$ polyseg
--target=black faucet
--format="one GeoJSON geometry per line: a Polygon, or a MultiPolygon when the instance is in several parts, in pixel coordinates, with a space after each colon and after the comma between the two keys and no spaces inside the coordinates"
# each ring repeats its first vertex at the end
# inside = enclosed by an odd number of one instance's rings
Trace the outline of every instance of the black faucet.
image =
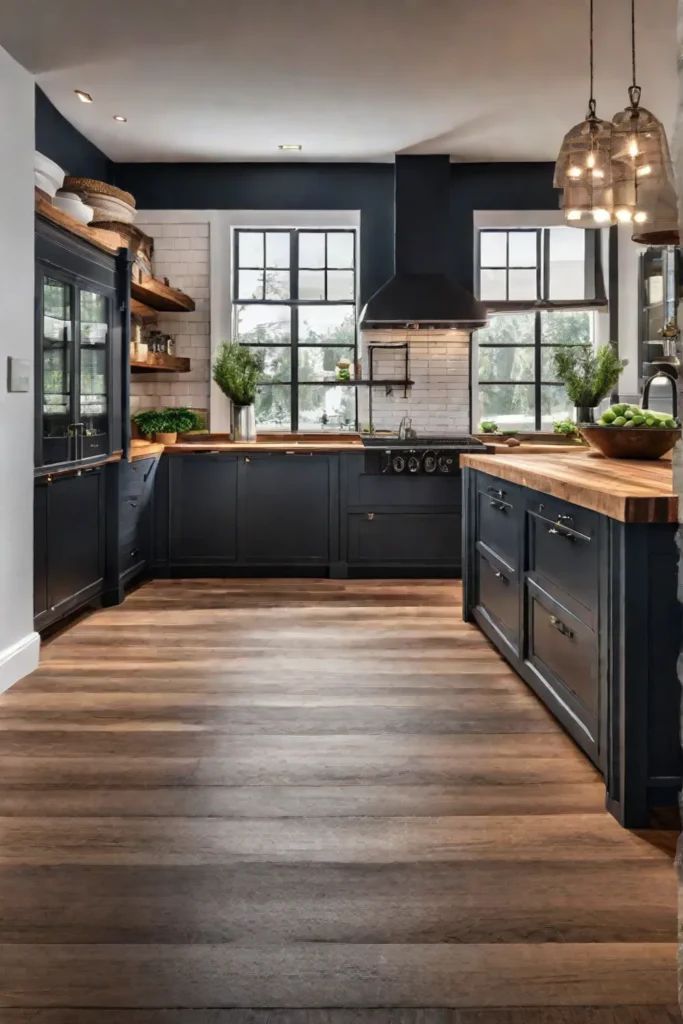
{"type": "Polygon", "coordinates": [[[677,379],[670,374],[663,371],[658,371],[647,380],[643,388],[642,398],[643,408],[647,410],[651,384],[658,378],[665,378],[670,382],[672,391],[672,414],[673,418],[677,418],[678,414],[677,385],[677,379]]]}

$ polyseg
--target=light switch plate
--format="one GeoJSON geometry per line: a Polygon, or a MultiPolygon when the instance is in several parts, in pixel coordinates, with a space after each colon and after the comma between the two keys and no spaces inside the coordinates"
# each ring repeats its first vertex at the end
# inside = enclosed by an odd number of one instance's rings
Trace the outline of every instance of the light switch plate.
{"type": "Polygon", "coordinates": [[[8,392],[21,393],[29,392],[32,367],[31,361],[10,356],[8,359],[8,392]]]}

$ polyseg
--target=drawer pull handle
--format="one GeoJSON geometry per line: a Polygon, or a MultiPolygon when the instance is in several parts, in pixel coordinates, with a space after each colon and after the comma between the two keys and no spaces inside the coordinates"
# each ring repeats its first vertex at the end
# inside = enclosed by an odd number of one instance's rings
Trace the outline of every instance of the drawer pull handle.
{"type": "Polygon", "coordinates": [[[507,506],[495,500],[491,500],[489,506],[503,513],[507,513],[507,506]]]}
{"type": "Polygon", "coordinates": [[[135,501],[130,500],[129,503],[130,506],[135,509],[136,508],[138,507],[138,503],[135,501]]]}
{"type": "Polygon", "coordinates": [[[555,535],[563,538],[570,541],[574,540],[573,534],[565,532],[555,527],[551,527],[547,531],[549,535],[555,535]]]}
{"type": "Polygon", "coordinates": [[[555,615],[550,615],[550,623],[564,636],[571,639],[574,637],[574,632],[570,629],[555,615]]]}
{"type": "Polygon", "coordinates": [[[505,493],[502,489],[498,489],[491,487],[488,488],[488,493],[501,499],[503,498],[505,493]]]}
{"type": "Polygon", "coordinates": [[[505,585],[509,584],[509,580],[502,572],[498,571],[494,572],[495,578],[500,579],[505,585]]]}

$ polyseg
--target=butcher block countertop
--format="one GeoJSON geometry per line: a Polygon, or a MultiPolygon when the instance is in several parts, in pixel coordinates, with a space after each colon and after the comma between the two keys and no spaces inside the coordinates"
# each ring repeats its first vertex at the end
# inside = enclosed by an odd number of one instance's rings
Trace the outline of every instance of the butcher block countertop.
{"type": "Polygon", "coordinates": [[[627,523],[676,523],[678,514],[678,501],[673,489],[671,460],[642,461],[609,459],[586,451],[526,455],[522,454],[466,455],[461,456],[461,465],[556,497],[627,523]]]}

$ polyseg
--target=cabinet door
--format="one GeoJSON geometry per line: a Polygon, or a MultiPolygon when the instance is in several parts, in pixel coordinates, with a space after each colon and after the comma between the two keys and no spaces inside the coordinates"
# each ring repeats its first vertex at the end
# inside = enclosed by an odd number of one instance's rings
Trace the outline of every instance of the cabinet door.
{"type": "Polygon", "coordinates": [[[56,275],[40,271],[37,277],[37,328],[38,370],[37,387],[38,417],[36,455],[36,465],[53,465],[70,461],[73,457],[74,389],[73,342],[75,326],[75,290],[72,284],[56,275]]]}
{"type": "Polygon", "coordinates": [[[246,457],[242,465],[241,494],[242,525],[240,559],[247,562],[271,565],[282,564],[327,564],[330,560],[330,457],[323,455],[302,454],[280,454],[246,457]]]}
{"type": "Polygon", "coordinates": [[[47,544],[48,494],[49,485],[43,480],[35,484],[34,493],[34,614],[37,617],[48,610],[47,544]]]}
{"type": "Polygon", "coordinates": [[[434,512],[377,513],[369,512],[349,515],[347,519],[348,529],[348,563],[352,564],[408,566],[412,565],[461,566],[461,517],[459,513],[434,512]]]}
{"type": "Polygon", "coordinates": [[[77,458],[87,458],[110,453],[109,424],[109,375],[111,322],[111,301],[107,295],[96,291],[81,289],[78,294],[78,319],[77,323],[78,345],[78,382],[76,432],[78,448],[77,458]]]}
{"type": "Polygon", "coordinates": [[[47,541],[48,563],[48,593],[51,612],[71,603],[75,606],[84,598],[96,595],[103,582],[105,528],[104,507],[104,476],[101,468],[70,476],[58,477],[49,485],[47,541]]]}
{"type": "Polygon", "coordinates": [[[206,453],[169,455],[169,546],[171,563],[201,565],[225,564],[236,560],[237,552],[236,526],[237,518],[237,460],[235,456],[206,453]]]}

